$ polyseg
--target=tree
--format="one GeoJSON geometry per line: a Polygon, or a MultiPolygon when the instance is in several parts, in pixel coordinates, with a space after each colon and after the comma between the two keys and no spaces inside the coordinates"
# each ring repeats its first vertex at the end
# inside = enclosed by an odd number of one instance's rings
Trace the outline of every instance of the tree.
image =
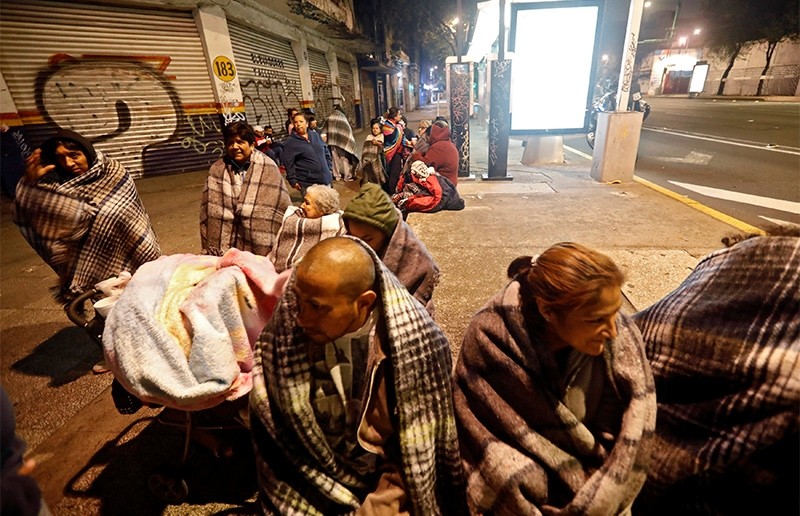
{"type": "Polygon", "coordinates": [[[786,40],[797,40],[800,35],[800,17],[798,13],[798,2],[794,0],[761,0],[758,8],[763,10],[763,22],[761,26],[762,40],[768,44],[765,51],[766,63],[761,73],[756,95],[761,95],[763,91],[764,78],[770,65],[775,49],[780,42],[786,40]]]}
{"type": "Polygon", "coordinates": [[[714,20],[704,32],[706,41],[711,54],[729,62],[721,78],[717,93],[719,95],[723,94],[727,78],[736,61],[740,54],[754,43],[758,34],[755,26],[747,16],[752,10],[751,0],[707,0],[704,8],[706,20],[714,20]]]}
{"type": "Polygon", "coordinates": [[[704,32],[711,54],[727,60],[728,64],[722,76],[717,94],[722,96],[727,78],[739,55],[748,48],[759,42],[767,42],[766,63],[761,76],[756,94],[761,95],[763,87],[763,78],[769,68],[774,51],[779,43],[787,39],[797,39],[800,31],[797,0],[761,0],[757,2],[750,0],[706,0],[705,9],[707,20],[714,20],[704,32]]]}

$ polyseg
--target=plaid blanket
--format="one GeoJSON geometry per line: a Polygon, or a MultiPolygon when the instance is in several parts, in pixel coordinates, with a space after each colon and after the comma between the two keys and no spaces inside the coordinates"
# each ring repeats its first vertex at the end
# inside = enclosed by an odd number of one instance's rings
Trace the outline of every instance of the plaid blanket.
{"type": "Polygon", "coordinates": [[[159,257],[161,253],[157,239],[133,181],[122,165],[115,160],[97,151],[97,157],[89,169],[81,175],[65,177],[57,172],[51,172],[32,185],[22,181],[18,183],[15,201],[14,221],[19,227],[23,236],[40,257],[55,271],[59,278],[57,299],[64,301],[106,279],[117,275],[124,270],[133,272],[141,265],[159,257]]]}
{"type": "Polygon", "coordinates": [[[202,197],[200,219],[201,244],[203,253],[220,256],[229,248],[235,248],[266,257],[272,249],[286,209],[291,203],[287,188],[277,166],[261,152],[253,152],[250,159],[251,164],[247,171],[238,197],[234,197],[235,174],[230,166],[221,158],[211,166],[202,197]]]}
{"type": "Polygon", "coordinates": [[[269,257],[274,264],[278,273],[293,267],[307,253],[309,249],[322,240],[336,236],[344,235],[346,231],[340,211],[317,218],[311,219],[303,216],[299,207],[291,206],[285,212],[283,222],[277,236],[275,245],[269,257]]]}
{"type": "Polygon", "coordinates": [[[466,332],[455,372],[454,395],[461,451],[467,472],[467,488],[471,511],[478,513],[518,515],[525,514],[570,514],[609,515],[618,514],[630,506],[645,480],[656,413],[655,390],[640,335],[632,321],[622,314],[617,318],[618,336],[603,354],[606,378],[622,405],[621,427],[610,450],[602,435],[596,435],[565,406],[551,375],[558,369],[554,357],[538,335],[532,341],[521,313],[518,282],[512,282],[475,315],[466,332]]]}
{"type": "MultiPolygon", "coordinates": [[[[253,389],[250,400],[261,494],[265,508],[284,515],[349,514],[359,507],[361,498],[369,488],[369,477],[359,473],[331,450],[315,418],[310,399],[311,364],[302,330],[296,326],[297,303],[293,290],[294,275],[257,345],[253,389]]],[[[401,453],[403,475],[410,502],[416,515],[463,514],[465,509],[463,478],[458,449],[452,401],[450,347],[444,334],[420,305],[385,267],[371,250],[362,243],[374,260],[379,288],[379,334],[383,335],[388,351],[387,357],[395,400],[394,423],[401,453]]]]}
{"type": "Polygon", "coordinates": [[[356,153],[356,144],[352,129],[346,117],[346,115],[337,109],[334,109],[328,118],[325,126],[325,130],[327,134],[327,145],[330,147],[337,147],[343,150],[352,157],[352,159],[357,160],[356,153]]]}
{"type": "Polygon", "coordinates": [[[434,259],[424,244],[416,235],[408,224],[398,214],[399,220],[382,259],[386,266],[418,301],[423,304],[432,316],[434,312],[433,291],[440,279],[440,270],[434,259]]]}
{"type": "Polygon", "coordinates": [[[756,237],[707,256],[675,291],[634,317],[642,332],[658,390],[658,422],[651,474],[642,493],[643,502],[654,504],[661,514],[673,507],[683,514],[694,511],[712,514],[797,514],[798,438],[800,411],[800,239],[791,237],[756,237]]]}
{"type": "Polygon", "coordinates": [[[386,160],[381,146],[374,145],[371,139],[367,139],[363,144],[361,161],[356,174],[360,177],[362,186],[364,183],[371,182],[381,185],[387,181],[386,160]]]}

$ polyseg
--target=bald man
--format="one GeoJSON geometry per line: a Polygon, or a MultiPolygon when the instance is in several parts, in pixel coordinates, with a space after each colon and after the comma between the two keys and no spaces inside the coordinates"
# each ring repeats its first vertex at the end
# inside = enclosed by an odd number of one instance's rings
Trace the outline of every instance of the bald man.
{"type": "Polygon", "coordinates": [[[257,343],[251,400],[251,423],[257,459],[261,505],[264,513],[291,514],[334,514],[353,513],[364,515],[415,514],[466,514],[463,472],[460,461],[454,419],[451,385],[451,357],[448,341],[420,303],[412,297],[366,243],[352,237],[335,237],[316,244],[299,263],[272,318],[257,343]]]}

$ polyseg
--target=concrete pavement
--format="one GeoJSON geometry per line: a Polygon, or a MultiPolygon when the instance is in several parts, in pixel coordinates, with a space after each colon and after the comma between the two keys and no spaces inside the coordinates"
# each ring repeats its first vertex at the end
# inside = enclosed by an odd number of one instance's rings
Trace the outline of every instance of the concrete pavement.
{"type": "MultiPolygon", "coordinates": [[[[9,201],[3,200],[0,227],[0,303],[1,380],[16,404],[19,433],[27,440],[39,465],[35,474],[54,514],[174,514],[251,513],[252,507],[241,504],[255,493],[246,450],[234,461],[216,461],[201,451],[193,455],[189,472],[190,498],[184,505],[170,506],[154,499],[147,489],[147,477],[161,462],[178,460],[182,443],[181,435],[153,422],[154,411],[142,411],[129,417],[116,414],[109,396],[110,375],[93,376],[89,369],[100,356],[82,330],[72,327],[46,291],[55,278],[22,239],[10,219],[9,201]]],[[[602,185],[589,178],[590,161],[568,152],[564,165],[522,166],[522,141],[510,140],[508,170],[513,182],[461,180],[458,188],[467,203],[464,211],[410,215],[409,222],[442,268],[442,280],[436,291],[437,317],[457,354],[469,318],[506,282],[505,269],[515,256],[536,254],[559,241],[577,241],[607,253],[623,268],[629,280],[623,290],[635,309],[643,309],[676,287],[703,256],[721,246],[720,239],[736,228],[639,183],[602,185]]],[[[142,179],[136,183],[166,254],[199,251],[198,210],[205,171],[173,176],[142,179]]],[[[471,138],[471,169],[474,174],[487,169],[487,136],[485,130],[473,126],[471,138]]],[[[419,119],[436,117],[436,105],[405,114],[413,128],[419,119]]],[[[358,188],[352,183],[336,184],[345,205],[358,188]]],[[[356,138],[359,149],[367,132],[359,131],[356,138]]]]}

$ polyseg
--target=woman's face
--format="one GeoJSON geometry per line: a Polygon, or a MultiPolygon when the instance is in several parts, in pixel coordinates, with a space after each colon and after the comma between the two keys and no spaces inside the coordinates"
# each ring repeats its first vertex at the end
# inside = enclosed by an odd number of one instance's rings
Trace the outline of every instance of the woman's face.
{"type": "Polygon", "coordinates": [[[609,286],[602,289],[597,300],[578,309],[561,314],[540,309],[545,317],[547,326],[548,343],[554,351],[569,346],[583,353],[594,356],[601,354],[607,341],[612,340],[617,337],[616,318],[622,304],[621,288],[617,286],[609,286]]]}
{"type": "Polygon", "coordinates": [[[376,123],[372,125],[371,130],[373,136],[378,136],[380,133],[381,135],[381,129],[380,124],[376,123]]]}
{"type": "Polygon", "coordinates": [[[89,168],[88,160],[85,154],[80,150],[69,149],[63,145],[59,145],[55,150],[55,158],[59,167],[75,175],[79,175],[85,173],[89,168]]]}
{"type": "Polygon", "coordinates": [[[325,214],[320,210],[316,201],[316,194],[311,192],[307,192],[301,205],[301,209],[306,218],[309,218],[313,219],[322,217],[325,214]]]}
{"type": "Polygon", "coordinates": [[[225,140],[226,151],[229,157],[239,164],[243,164],[248,161],[252,153],[254,147],[247,141],[236,135],[225,140]]]}

